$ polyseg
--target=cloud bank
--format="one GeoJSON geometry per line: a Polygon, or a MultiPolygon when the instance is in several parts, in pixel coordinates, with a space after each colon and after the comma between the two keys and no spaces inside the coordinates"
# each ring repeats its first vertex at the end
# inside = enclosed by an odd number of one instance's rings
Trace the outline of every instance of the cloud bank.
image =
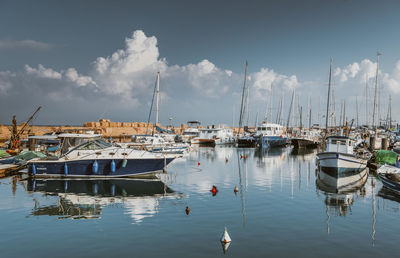
{"type": "MultiPolygon", "coordinates": [[[[104,117],[117,121],[143,121],[147,119],[157,72],[161,73],[161,121],[167,123],[171,116],[176,123],[199,118],[205,123],[219,122],[231,124],[239,113],[240,101],[243,84],[243,73],[237,73],[217,66],[207,59],[201,60],[197,63],[184,65],[170,65],[165,58],[160,57],[157,38],[153,36],[148,36],[140,29],[125,39],[125,47],[107,56],[96,58],[89,66],[89,73],[83,74],[73,67],[57,70],[43,66],[40,62],[35,66],[25,65],[24,69],[17,72],[0,71],[0,108],[25,115],[39,105],[45,106],[40,121],[48,124],[61,123],[80,124],[85,121],[92,121],[104,117]]],[[[326,82],[315,81],[311,82],[300,82],[296,75],[281,74],[270,68],[263,67],[258,71],[249,74],[248,82],[251,89],[251,111],[264,110],[273,84],[274,96],[285,96],[284,117],[293,90],[297,91],[306,104],[308,96],[318,93],[323,99],[326,93],[326,82]]],[[[372,86],[375,75],[376,63],[367,59],[334,69],[335,94],[338,98],[362,95],[366,79],[372,86]]],[[[400,93],[400,60],[391,73],[380,72],[379,77],[384,89],[393,94],[400,93]]],[[[5,111],[0,114],[0,122],[7,124],[12,114],[5,111]]],[[[44,47],[40,42],[30,41],[12,45],[44,47]]],[[[0,48],[11,47],[11,42],[0,41],[0,48]]],[[[274,106],[278,105],[278,99],[274,99],[274,106]]],[[[311,105],[316,106],[316,101],[311,105]]]]}

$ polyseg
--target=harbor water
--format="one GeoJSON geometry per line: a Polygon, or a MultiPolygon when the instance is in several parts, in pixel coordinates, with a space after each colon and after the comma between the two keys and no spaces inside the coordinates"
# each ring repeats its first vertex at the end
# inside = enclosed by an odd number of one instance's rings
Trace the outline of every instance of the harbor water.
{"type": "Polygon", "coordinates": [[[29,180],[13,177],[0,180],[0,251],[1,257],[231,257],[342,257],[361,256],[365,257],[398,256],[399,246],[398,241],[400,206],[400,198],[383,188],[381,183],[372,173],[361,188],[345,193],[329,193],[318,188],[316,183],[317,173],[315,162],[316,151],[296,151],[290,148],[278,148],[263,152],[253,149],[244,149],[217,146],[216,148],[196,148],[184,158],[174,160],[168,167],[168,173],[158,175],[161,180],[138,180],[126,179],[104,180],[29,180]],[[226,226],[232,241],[228,247],[221,244],[220,239],[226,226]],[[214,184],[219,191],[214,195],[211,190],[214,184]],[[190,210],[188,216],[185,211],[187,206],[190,210]],[[235,185],[239,191],[235,194],[235,185]]]}

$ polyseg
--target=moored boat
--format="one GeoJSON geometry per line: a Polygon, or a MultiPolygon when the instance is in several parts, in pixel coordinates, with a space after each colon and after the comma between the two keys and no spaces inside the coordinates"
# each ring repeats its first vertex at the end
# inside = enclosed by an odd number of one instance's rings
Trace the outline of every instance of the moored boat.
{"type": "Polygon", "coordinates": [[[327,139],[327,145],[325,151],[317,154],[317,162],[320,169],[317,177],[327,185],[339,188],[354,184],[364,179],[368,175],[366,168],[369,157],[360,155],[354,152],[354,141],[346,136],[329,136],[327,139]]]}
{"type": "Polygon", "coordinates": [[[235,142],[232,129],[221,127],[210,126],[209,128],[205,128],[200,130],[199,136],[192,139],[191,140],[191,144],[196,144],[213,146],[217,145],[230,144],[234,144],[235,142]]]}
{"type": "Polygon", "coordinates": [[[261,148],[277,147],[281,147],[286,146],[288,138],[284,127],[278,124],[267,123],[265,122],[256,128],[256,135],[258,139],[258,146],[261,148]]]}
{"type": "Polygon", "coordinates": [[[147,151],[122,148],[117,145],[113,145],[100,139],[93,139],[85,142],[71,149],[59,157],[50,157],[33,159],[28,162],[28,174],[32,176],[41,177],[109,177],[125,177],[141,175],[162,171],[177,156],[173,155],[152,153],[147,151]]]}

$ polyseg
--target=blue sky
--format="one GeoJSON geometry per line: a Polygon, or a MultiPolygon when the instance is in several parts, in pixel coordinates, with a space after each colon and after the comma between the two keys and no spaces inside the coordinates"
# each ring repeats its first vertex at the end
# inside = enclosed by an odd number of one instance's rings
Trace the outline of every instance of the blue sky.
{"type": "MultiPolygon", "coordinates": [[[[372,87],[376,50],[382,53],[381,60],[382,110],[386,110],[384,99],[391,93],[394,99],[400,92],[400,67],[396,66],[400,56],[399,16],[400,4],[396,1],[140,1],[1,1],[0,9],[0,123],[9,123],[13,113],[24,119],[38,104],[44,107],[36,122],[47,124],[78,124],[104,117],[116,121],[146,120],[154,84],[156,70],[162,69],[161,74],[164,97],[162,101],[161,122],[167,123],[170,116],[178,123],[197,118],[205,123],[232,123],[238,117],[245,59],[249,61],[249,83],[252,87],[250,111],[252,121],[258,111],[262,117],[268,104],[270,83],[274,85],[274,111],[281,95],[285,96],[286,107],[293,88],[299,96],[300,103],[305,109],[311,96],[314,114],[317,114],[317,96],[320,96],[320,113],[323,113],[329,69],[329,57],[333,58],[336,71],[334,79],[336,102],[345,99],[348,106],[354,107],[357,94],[360,102],[364,95],[365,75],[369,76],[372,87]],[[98,69],[98,57],[108,60],[106,72],[101,74],[98,69]],[[129,47],[146,47],[147,55],[141,56],[139,49],[129,53],[129,47]],[[126,52],[117,60],[106,59],[121,49],[126,52]],[[137,42],[153,38],[154,42],[138,46],[137,42]],[[127,44],[126,38],[132,39],[132,45],[127,44]],[[115,73],[115,69],[121,69],[122,73],[115,73]]],[[[287,117],[287,109],[282,116],[287,117]]]]}

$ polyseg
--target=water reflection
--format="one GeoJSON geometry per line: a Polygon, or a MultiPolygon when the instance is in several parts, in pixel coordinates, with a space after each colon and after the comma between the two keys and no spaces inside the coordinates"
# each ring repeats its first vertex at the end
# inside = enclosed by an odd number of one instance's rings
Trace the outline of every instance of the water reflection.
{"type": "Polygon", "coordinates": [[[116,204],[122,204],[126,211],[137,224],[145,218],[154,216],[157,212],[158,202],[159,197],[173,193],[173,190],[159,180],[116,179],[100,180],[74,180],[52,179],[28,179],[26,182],[26,188],[29,193],[42,193],[46,196],[57,196],[56,204],[45,205],[41,205],[37,199],[34,199],[35,205],[31,215],[38,216],[44,215],[53,216],[58,216],[58,218],[66,218],[81,219],[98,218],[101,216],[103,207],[116,204]]]}

